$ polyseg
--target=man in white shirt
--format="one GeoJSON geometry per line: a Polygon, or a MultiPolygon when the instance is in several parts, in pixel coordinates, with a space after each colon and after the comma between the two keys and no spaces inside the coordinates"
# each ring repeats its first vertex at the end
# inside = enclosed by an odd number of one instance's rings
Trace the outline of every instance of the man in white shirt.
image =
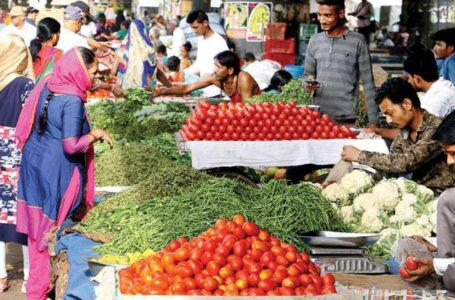
{"type": "Polygon", "coordinates": [[[28,47],[31,41],[36,37],[37,31],[36,27],[26,22],[25,19],[26,17],[24,8],[19,6],[13,6],[9,14],[11,18],[11,24],[3,28],[0,34],[12,34],[17,35],[23,38],[28,47]]]}
{"type": "MultiPolygon", "coordinates": [[[[414,282],[422,278],[436,274],[440,276],[444,285],[448,290],[455,291],[455,194],[455,187],[443,192],[438,199],[437,212],[437,249],[434,248],[431,244],[421,241],[429,251],[437,250],[437,258],[431,258],[425,259],[417,257],[413,257],[414,262],[421,264],[417,269],[413,271],[406,268],[406,270],[411,277],[405,280],[414,282]]],[[[454,166],[455,162],[455,112],[451,112],[443,121],[439,126],[433,137],[442,144],[443,150],[447,155],[447,164],[454,166]]]]}
{"type": "Polygon", "coordinates": [[[80,8],[70,5],[65,8],[64,15],[64,25],[61,30],[59,41],[55,48],[61,49],[64,53],[75,47],[82,47],[89,48],[87,38],[79,34],[80,31],[83,24],[85,24],[85,15],[80,8]]]}
{"type": "Polygon", "coordinates": [[[172,47],[168,52],[170,57],[171,56],[175,56],[179,57],[180,55],[180,49],[181,47],[186,41],[185,35],[183,31],[179,26],[179,21],[176,19],[174,19],[170,21],[168,25],[170,30],[171,30],[173,35],[172,42],[172,47]]]}
{"type": "Polygon", "coordinates": [[[443,118],[455,109],[455,86],[449,81],[439,77],[436,61],[432,52],[420,50],[408,56],[404,63],[404,70],[408,75],[408,81],[413,86],[416,91],[421,91],[425,93],[420,99],[421,101],[421,106],[433,115],[443,118]]]}
{"type": "MultiPolygon", "coordinates": [[[[210,27],[207,14],[201,10],[195,10],[188,15],[186,21],[191,27],[194,33],[199,36],[198,41],[197,57],[195,63],[185,70],[185,73],[189,73],[198,75],[202,77],[208,74],[214,73],[215,69],[214,57],[219,53],[229,49],[228,48],[225,40],[210,27]]],[[[221,94],[220,89],[214,86],[209,86],[203,90],[203,96],[208,97],[216,96],[221,94]]]]}

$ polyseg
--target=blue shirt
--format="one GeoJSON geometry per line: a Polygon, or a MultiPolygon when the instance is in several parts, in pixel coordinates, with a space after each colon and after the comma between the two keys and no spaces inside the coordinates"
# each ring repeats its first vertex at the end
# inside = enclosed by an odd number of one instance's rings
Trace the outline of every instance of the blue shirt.
{"type": "Polygon", "coordinates": [[[445,59],[440,69],[440,74],[443,78],[452,82],[452,84],[455,84],[455,54],[452,54],[452,55],[445,59]]]}

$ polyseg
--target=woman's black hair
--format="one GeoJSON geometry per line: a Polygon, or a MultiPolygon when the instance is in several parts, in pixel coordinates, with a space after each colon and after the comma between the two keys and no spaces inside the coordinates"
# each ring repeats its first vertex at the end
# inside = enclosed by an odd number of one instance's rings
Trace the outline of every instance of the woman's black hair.
{"type": "MultiPolygon", "coordinates": [[[[43,111],[40,115],[39,120],[39,134],[45,133],[44,132],[46,128],[48,115],[48,107],[52,98],[55,94],[53,92],[49,90],[49,93],[44,103],[43,111]]],[[[93,51],[84,47],[77,47],[77,51],[78,51],[83,61],[86,68],[88,69],[95,61],[96,57],[93,51]]]]}
{"type": "Polygon", "coordinates": [[[433,136],[432,139],[438,141],[443,144],[446,145],[455,145],[455,111],[452,111],[451,113],[446,116],[440,124],[433,136]]]}
{"type": "Polygon", "coordinates": [[[274,73],[274,74],[271,79],[270,85],[263,91],[279,90],[280,87],[282,87],[288,83],[293,78],[291,74],[285,70],[279,70],[274,73]]]}
{"type": "Polygon", "coordinates": [[[33,61],[40,59],[38,54],[42,47],[42,43],[46,42],[52,39],[52,35],[60,32],[61,26],[59,22],[53,18],[48,17],[41,19],[37,26],[37,34],[36,38],[32,40],[29,47],[33,61]]]}
{"type": "Polygon", "coordinates": [[[189,41],[185,43],[181,46],[188,52],[190,52],[192,48],[192,45],[189,41]]]}
{"type": "Polygon", "coordinates": [[[214,59],[218,61],[221,65],[226,67],[229,68],[233,68],[234,70],[233,75],[235,75],[239,74],[241,70],[240,65],[240,59],[237,54],[229,50],[228,50],[221,52],[214,57],[214,59]]]}

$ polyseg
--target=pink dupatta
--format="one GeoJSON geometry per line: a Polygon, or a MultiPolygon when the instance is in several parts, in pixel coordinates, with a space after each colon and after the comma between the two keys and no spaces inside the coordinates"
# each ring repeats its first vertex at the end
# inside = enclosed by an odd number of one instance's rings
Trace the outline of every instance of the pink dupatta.
{"type": "MultiPolygon", "coordinates": [[[[35,115],[41,92],[47,84],[49,90],[56,94],[65,94],[77,96],[86,104],[87,98],[86,91],[91,87],[92,83],[87,69],[77,49],[72,49],[63,55],[61,59],[56,64],[52,73],[42,78],[30,94],[22,110],[17,123],[15,134],[16,142],[19,149],[22,149],[25,143],[32,132],[35,121],[35,115]]],[[[92,144],[86,153],[86,193],[85,202],[89,209],[94,206],[94,190],[95,186],[94,175],[94,149],[92,144]]]]}

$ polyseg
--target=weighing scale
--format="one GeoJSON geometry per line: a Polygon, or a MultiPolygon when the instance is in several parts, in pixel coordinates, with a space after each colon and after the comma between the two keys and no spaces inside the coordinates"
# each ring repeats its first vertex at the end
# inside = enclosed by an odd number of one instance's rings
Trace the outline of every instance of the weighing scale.
{"type": "Polygon", "coordinates": [[[373,274],[381,274],[388,273],[389,267],[384,263],[365,256],[364,251],[361,247],[371,245],[378,241],[380,235],[376,234],[354,233],[349,233],[325,231],[316,231],[305,234],[302,238],[310,247],[311,260],[320,267],[323,272],[338,273],[373,274]]]}

